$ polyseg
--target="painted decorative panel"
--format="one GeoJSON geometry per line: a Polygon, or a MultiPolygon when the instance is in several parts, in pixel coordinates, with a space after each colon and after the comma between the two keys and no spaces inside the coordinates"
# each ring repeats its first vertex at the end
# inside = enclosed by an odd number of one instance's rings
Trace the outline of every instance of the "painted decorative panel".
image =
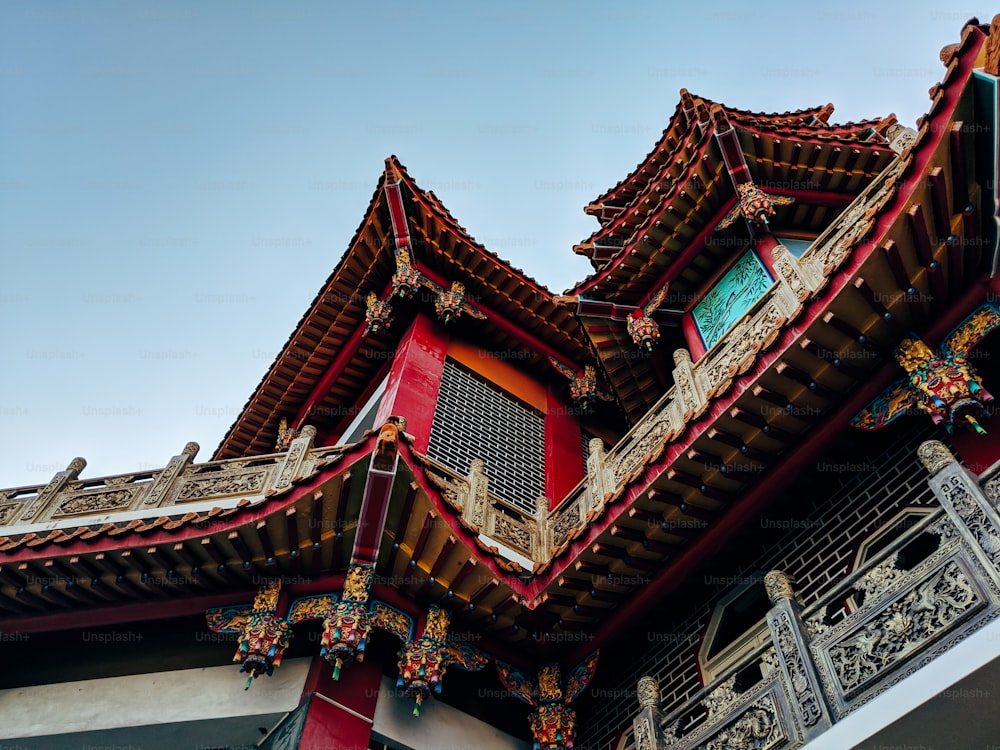
{"type": "Polygon", "coordinates": [[[724,275],[694,308],[692,313],[700,335],[707,349],[711,348],[758,301],[771,286],[773,281],[765,266],[753,251],[749,249],[724,275]]]}

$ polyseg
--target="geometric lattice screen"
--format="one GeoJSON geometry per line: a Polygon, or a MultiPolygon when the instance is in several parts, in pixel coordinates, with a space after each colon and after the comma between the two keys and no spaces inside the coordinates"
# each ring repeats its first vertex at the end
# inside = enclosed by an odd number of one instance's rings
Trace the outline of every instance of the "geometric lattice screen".
{"type": "Polygon", "coordinates": [[[450,360],[446,359],[429,442],[428,456],[462,475],[467,474],[472,459],[478,458],[484,460],[491,493],[534,515],[536,498],[544,493],[544,418],[542,414],[524,405],[496,387],[481,380],[450,360]]]}

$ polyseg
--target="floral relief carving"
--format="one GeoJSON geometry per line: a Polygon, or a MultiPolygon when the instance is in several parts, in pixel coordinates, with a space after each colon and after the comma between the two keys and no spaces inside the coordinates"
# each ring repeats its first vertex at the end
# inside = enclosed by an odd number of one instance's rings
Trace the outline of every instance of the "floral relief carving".
{"type": "Polygon", "coordinates": [[[0,505],[0,524],[5,524],[11,521],[21,507],[22,507],[20,503],[9,503],[0,505]]]}
{"type": "Polygon", "coordinates": [[[752,355],[763,347],[769,338],[773,337],[778,332],[780,323],[783,317],[772,299],[768,299],[757,314],[737,325],[726,339],[726,343],[709,361],[705,370],[707,380],[711,387],[715,388],[738,374],[747,363],[752,355]]]}
{"type": "Polygon", "coordinates": [[[954,475],[947,478],[941,486],[941,492],[945,500],[950,503],[963,520],[978,542],[994,564],[1000,563],[1000,534],[979,505],[971,495],[968,487],[961,476],[954,475]]]}
{"type": "Polygon", "coordinates": [[[576,502],[565,509],[559,516],[553,525],[553,540],[556,545],[561,544],[569,534],[569,532],[577,526],[579,521],[579,512],[576,502]]]}
{"type": "Polygon", "coordinates": [[[653,423],[642,437],[632,445],[624,455],[619,459],[615,471],[615,482],[618,486],[623,482],[624,478],[642,464],[643,460],[660,444],[672,428],[668,417],[662,416],[653,423]]]}
{"type": "Polygon", "coordinates": [[[242,494],[257,494],[263,489],[266,472],[259,472],[231,474],[202,478],[187,478],[181,486],[177,499],[181,501],[193,500],[212,496],[242,494]]]}
{"type": "Polygon", "coordinates": [[[61,503],[55,512],[55,515],[64,515],[120,509],[129,506],[136,490],[124,489],[117,489],[100,492],[91,492],[72,497],[61,503]]]}
{"type": "Polygon", "coordinates": [[[698,745],[708,750],[764,750],[775,746],[786,737],[777,716],[777,709],[772,696],[768,694],[763,696],[744,711],[736,721],[730,724],[703,744],[698,745]]]}
{"type": "Polygon", "coordinates": [[[635,723],[634,732],[635,746],[636,750],[653,750],[654,746],[653,737],[653,729],[648,718],[643,718],[635,723]]]}
{"type": "Polygon", "coordinates": [[[857,581],[855,585],[856,590],[865,592],[866,596],[876,596],[885,592],[895,586],[899,580],[904,577],[904,573],[896,568],[895,561],[895,555],[893,557],[875,566],[857,581]]]}
{"type": "Polygon", "coordinates": [[[493,517],[493,525],[494,533],[500,540],[508,542],[514,546],[523,550],[529,550],[531,547],[531,535],[528,529],[523,525],[499,513],[495,513],[493,517]]]}
{"type": "Polygon", "coordinates": [[[868,232],[876,216],[895,191],[896,179],[909,162],[899,159],[882,173],[867,191],[867,199],[854,206],[837,220],[825,241],[815,243],[800,262],[808,256],[809,262],[815,262],[828,273],[838,266],[849,254],[853,248],[868,232]]]}
{"type": "Polygon", "coordinates": [[[847,696],[861,689],[880,673],[907,658],[915,651],[947,628],[964,613],[981,601],[956,562],[951,559],[923,583],[887,607],[873,619],[854,630],[830,647],[828,652],[841,689],[847,696]]]}
{"type": "Polygon", "coordinates": [[[984,491],[993,506],[996,507],[1000,502],[1000,475],[997,475],[985,482],[984,487],[984,491]]]}

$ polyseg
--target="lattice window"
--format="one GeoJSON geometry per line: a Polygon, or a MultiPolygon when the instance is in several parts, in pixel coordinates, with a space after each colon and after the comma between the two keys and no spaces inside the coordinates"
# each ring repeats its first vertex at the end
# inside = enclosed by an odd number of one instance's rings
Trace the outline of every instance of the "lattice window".
{"type": "Polygon", "coordinates": [[[544,416],[492,385],[483,381],[450,360],[446,359],[428,449],[428,456],[463,475],[468,472],[471,460],[478,458],[484,460],[490,492],[534,515],[536,498],[544,493],[544,416]]]}

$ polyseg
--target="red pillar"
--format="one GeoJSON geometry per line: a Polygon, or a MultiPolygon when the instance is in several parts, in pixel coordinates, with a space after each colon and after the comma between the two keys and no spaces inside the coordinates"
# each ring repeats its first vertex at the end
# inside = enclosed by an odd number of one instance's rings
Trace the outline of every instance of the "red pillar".
{"type": "Polygon", "coordinates": [[[448,342],[448,335],[442,324],[422,314],[418,314],[399,345],[389,374],[387,386],[375,419],[375,428],[380,427],[390,415],[404,416],[407,421],[406,432],[414,436],[414,449],[421,453],[426,453],[429,442],[435,407],[443,371],[448,342]]]}
{"type": "Polygon", "coordinates": [[[553,508],[584,476],[580,423],[575,409],[568,408],[557,396],[552,386],[548,385],[546,393],[545,438],[545,492],[553,508]]]}
{"type": "Polygon", "coordinates": [[[688,311],[681,320],[681,329],[688,347],[693,362],[697,362],[705,353],[706,349],[695,322],[692,312],[688,311]]]}
{"type": "Polygon", "coordinates": [[[377,664],[369,662],[353,663],[343,671],[339,681],[332,680],[332,666],[323,658],[315,656],[307,677],[302,700],[312,697],[298,746],[299,750],[317,750],[332,748],[364,750],[369,744],[376,704],[381,686],[382,671],[377,664]]]}

